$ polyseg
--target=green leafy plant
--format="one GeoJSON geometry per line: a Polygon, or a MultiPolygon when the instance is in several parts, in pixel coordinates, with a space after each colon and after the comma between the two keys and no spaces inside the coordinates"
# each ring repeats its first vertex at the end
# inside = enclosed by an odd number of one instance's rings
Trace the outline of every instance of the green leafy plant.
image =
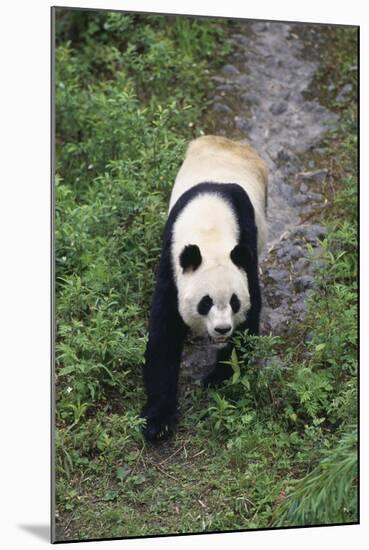
{"type": "Polygon", "coordinates": [[[316,525],[321,524],[326,525],[334,523],[346,523],[356,519],[358,503],[357,490],[357,430],[353,425],[350,431],[345,433],[336,445],[331,449],[323,451],[321,461],[307,476],[295,482],[287,496],[277,511],[278,519],[274,524],[278,526],[287,525],[316,525]]]}

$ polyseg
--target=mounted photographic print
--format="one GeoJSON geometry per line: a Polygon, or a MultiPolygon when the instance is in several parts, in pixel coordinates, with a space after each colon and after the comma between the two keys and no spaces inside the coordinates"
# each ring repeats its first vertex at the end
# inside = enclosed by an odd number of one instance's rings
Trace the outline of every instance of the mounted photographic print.
{"type": "Polygon", "coordinates": [[[125,12],[61,7],[52,9],[54,266],[53,465],[52,509],[53,543],[349,524],[358,523],[357,360],[357,228],[358,172],[357,124],[358,27],[351,26],[125,12]]]}

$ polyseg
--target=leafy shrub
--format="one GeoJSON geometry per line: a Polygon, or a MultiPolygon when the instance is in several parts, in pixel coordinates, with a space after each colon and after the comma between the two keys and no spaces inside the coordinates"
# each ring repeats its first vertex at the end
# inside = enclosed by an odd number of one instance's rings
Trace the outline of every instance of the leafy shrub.
{"type": "Polygon", "coordinates": [[[304,526],[321,524],[326,525],[334,523],[347,523],[356,519],[357,515],[357,480],[358,476],[357,457],[357,430],[353,425],[350,431],[344,434],[336,445],[331,449],[323,451],[321,460],[317,467],[303,479],[296,482],[292,487],[291,493],[287,496],[278,510],[277,526],[286,525],[300,525],[304,526]]]}

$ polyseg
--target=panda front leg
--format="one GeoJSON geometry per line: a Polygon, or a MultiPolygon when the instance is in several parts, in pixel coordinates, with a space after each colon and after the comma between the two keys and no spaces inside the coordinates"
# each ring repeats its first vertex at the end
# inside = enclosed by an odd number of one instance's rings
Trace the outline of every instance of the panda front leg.
{"type": "Polygon", "coordinates": [[[214,368],[204,379],[202,383],[204,387],[216,386],[220,384],[225,380],[231,377],[233,370],[230,364],[225,363],[230,360],[231,355],[233,347],[232,344],[228,344],[219,350],[217,354],[217,359],[216,364],[214,368]]]}
{"type": "Polygon", "coordinates": [[[144,367],[144,380],[147,396],[147,400],[142,412],[142,416],[147,420],[143,432],[145,437],[148,441],[153,442],[161,436],[172,432],[175,426],[177,419],[177,390],[180,361],[181,354],[166,356],[161,353],[158,354],[149,343],[147,350],[146,357],[146,363],[144,367]]]}
{"type": "Polygon", "coordinates": [[[165,289],[161,289],[160,284],[154,295],[154,299],[151,313],[149,331],[149,338],[146,350],[145,363],[143,370],[144,385],[146,390],[147,400],[141,415],[147,420],[143,430],[144,436],[148,441],[153,442],[161,436],[172,432],[177,420],[177,389],[180,364],[186,328],[175,307],[176,302],[165,289]]]}

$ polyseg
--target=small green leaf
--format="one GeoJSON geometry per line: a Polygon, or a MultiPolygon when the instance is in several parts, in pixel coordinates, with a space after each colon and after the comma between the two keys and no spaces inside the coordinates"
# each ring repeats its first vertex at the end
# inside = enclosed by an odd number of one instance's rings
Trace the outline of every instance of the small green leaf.
{"type": "Polygon", "coordinates": [[[105,494],[103,498],[104,501],[112,501],[116,499],[119,493],[115,490],[108,490],[105,494]]]}
{"type": "Polygon", "coordinates": [[[122,466],[124,467],[118,467],[116,473],[116,475],[120,482],[123,482],[127,477],[130,472],[130,469],[126,466],[122,466]]]}

